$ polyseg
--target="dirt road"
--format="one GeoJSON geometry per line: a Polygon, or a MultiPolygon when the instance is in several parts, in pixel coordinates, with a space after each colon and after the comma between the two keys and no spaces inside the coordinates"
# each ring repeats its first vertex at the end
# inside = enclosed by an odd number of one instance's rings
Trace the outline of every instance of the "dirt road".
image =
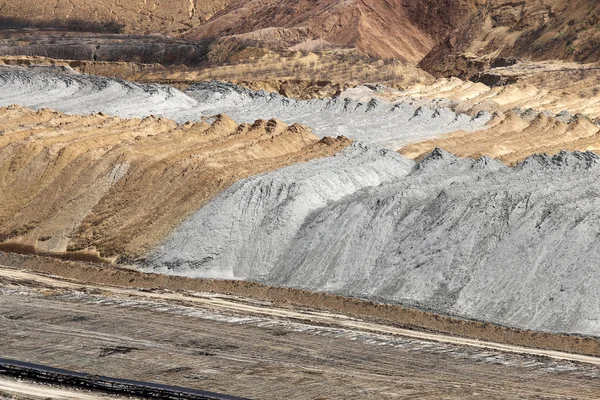
{"type": "MultiPolygon", "coordinates": [[[[268,302],[218,294],[135,289],[96,285],[86,285],[8,268],[0,268],[0,331],[2,356],[97,374],[109,374],[117,377],[168,383],[259,399],[342,399],[349,398],[382,399],[414,398],[427,399],[484,399],[563,398],[600,399],[600,369],[593,358],[588,364],[571,362],[568,354],[558,354],[559,360],[535,355],[500,352],[490,344],[464,342],[458,338],[409,331],[315,310],[276,307],[268,302]]],[[[513,352],[533,353],[528,349],[511,348],[513,352]]]]}
{"type": "MultiPolygon", "coordinates": [[[[553,358],[556,359],[600,365],[600,357],[595,357],[541,349],[537,349],[445,335],[404,329],[378,324],[363,322],[344,315],[304,310],[294,310],[278,308],[269,305],[245,304],[230,296],[201,293],[196,293],[192,295],[181,292],[154,293],[125,288],[119,288],[108,286],[92,286],[94,289],[108,291],[120,296],[137,296],[157,300],[190,302],[203,308],[207,307],[252,315],[260,315],[281,318],[287,318],[305,322],[310,324],[315,323],[349,329],[375,333],[396,335],[423,340],[482,348],[492,350],[553,358]]],[[[6,267],[0,266],[0,277],[23,281],[34,281],[55,287],[75,289],[82,286],[75,283],[66,281],[56,277],[50,277],[6,267]]]]}
{"type": "Polygon", "coordinates": [[[2,399],[1,395],[4,394],[9,398],[21,399],[26,398],[26,399],[63,400],[114,400],[121,399],[120,397],[108,396],[86,392],[57,388],[25,381],[13,379],[8,379],[0,377],[0,399],[2,399]]]}

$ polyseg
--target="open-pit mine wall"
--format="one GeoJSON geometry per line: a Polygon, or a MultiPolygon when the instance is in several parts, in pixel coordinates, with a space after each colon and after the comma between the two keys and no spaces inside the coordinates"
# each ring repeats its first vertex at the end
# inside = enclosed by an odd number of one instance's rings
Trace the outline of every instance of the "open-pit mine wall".
{"type": "Polygon", "coordinates": [[[472,116],[443,107],[444,102],[410,98],[393,100],[340,98],[298,101],[281,96],[219,83],[198,84],[184,92],[162,85],[140,85],[118,80],[8,68],[0,72],[0,105],[21,104],[0,110],[1,237],[3,250],[60,255],[93,255],[97,259],[131,261],[148,270],[200,277],[243,279],[397,303],[524,328],[598,336],[598,218],[598,155],[590,152],[562,152],[555,156],[529,156],[547,144],[552,152],[559,149],[589,150],[596,126],[582,117],[561,120],[558,116],[479,112],[472,116]],[[441,138],[454,152],[470,155],[490,155],[517,166],[510,168],[493,158],[461,159],[421,141],[441,138]],[[417,163],[391,150],[413,145],[413,156],[424,159],[417,163]],[[308,125],[312,130],[273,119],[253,121],[265,115],[308,125]],[[64,113],[41,109],[50,106],[64,113]]]}

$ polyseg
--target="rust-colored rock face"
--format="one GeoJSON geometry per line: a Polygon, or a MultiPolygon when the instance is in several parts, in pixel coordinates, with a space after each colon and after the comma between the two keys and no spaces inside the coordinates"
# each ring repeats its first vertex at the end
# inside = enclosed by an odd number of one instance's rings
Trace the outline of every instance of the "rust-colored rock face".
{"type": "Polygon", "coordinates": [[[470,77],[492,65],[495,60],[510,57],[537,60],[548,60],[555,59],[582,62],[595,62],[600,60],[597,50],[600,39],[599,19],[600,3],[594,0],[531,0],[516,2],[505,0],[489,0],[481,5],[477,11],[469,19],[436,45],[433,49],[420,63],[421,67],[437,76],[453,76],[470,77]]]}
{"type": "Polygon", "coordinates": [[[101,257],[135,256],[157,243],[186,217],[215,195],[239,179],[295,163],[333,154],[350,144],[346,138],[319,140],[308,129],[298,125],[288,126],[276,120],[239,125],[223,114],[215,117],[209,122],[179,124],[162,118],[122,119],[99,114],[85,117],[64,115],[50,110],[35,111],[16,106],[0,109],[0,237],[4,247],[59,254],[77,250],[92,252],[96,249],[101,257]]]}
{"type": "Polygon", "coordinates": [[[414,0],[373,1],[357,0],[346,1],[330,0],[308,1],[273,0],[267,1],[252,0],[235,2],[213,17],[208,23],[191,30],[185,37],[192,39],[218,37],[239,42],[250,42],[269,47],[292,48],[311,50],[322,48],[356,48],[363,53],[380,58],[394,58],[417,63],[433,46],[436,40],[458,25],[474,8],[471,1],[448,2],[434,1],[418,2],[414,0]]]}

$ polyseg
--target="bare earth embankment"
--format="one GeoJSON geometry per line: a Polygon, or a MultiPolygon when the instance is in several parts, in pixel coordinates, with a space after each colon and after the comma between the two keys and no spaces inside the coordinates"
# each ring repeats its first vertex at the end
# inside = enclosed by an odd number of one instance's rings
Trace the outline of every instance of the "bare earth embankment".
{"type": "Polygon", "coordinates": [[[184,218],[216,194],[240,178],[287,165],[333,154],[350,144],[345,138],[319,140],[308,129],[298,125],[290,126],[275,120],[239,125],[226,116],[219,115],[205,122],[179,125],[163,118],[125,119],[99,114],[88,116],[70,116],[49,110],[34,111],[23,107],[14,106],[1,109],[0,166],[2,207],[0,211],[0,236],[3,248],[18,251],[38,251],[57,254],[85,250],[79,257],[95,257],[95,249],[104,257],[141,254],[158,242],[184,218]]]}

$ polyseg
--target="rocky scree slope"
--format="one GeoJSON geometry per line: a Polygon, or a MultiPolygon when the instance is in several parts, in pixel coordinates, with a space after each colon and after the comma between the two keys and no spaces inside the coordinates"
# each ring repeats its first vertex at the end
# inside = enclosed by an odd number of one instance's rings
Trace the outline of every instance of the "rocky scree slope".
{"type": "Polygon", "coordinates": [[[326,176],[336,176],[335,169],[315,168],[314,189],[311,183],[311,169],[302,169],[305,175],[297,186],[282,183],[282,176],[293,176],[303,168],[296,166],[237,183],[187,220],[150,256],[148,264],[157,270],[181,275],[249,279],[267,283],[412,305],[442,312],[535,330],[600,335],[598,287],[599,229],[600,193],[597,186],[600,158],[594,153],[562,152],[555,156],[534,155],[512,169],[490,159],[461,159],[438,149],[406,173],[406,163],[387,155],[379,155],[404,166],[395,168],[397,177],[384,182],[379,178],[349,194],[345,181],[328,179],[331,194],[338,186],[344,195],[310,204],[311,193],[326,176]],[[217,243],[216,239],[228,236],[232,239],[217,243]]]}
{"type": "Polygon", "coordinates": [[[298,123],[311,127],[316,135],[320,137],[341,135],[380,146],[396,149],[408,143],[459,130],[475,130],[483,128],[492,115],[483,111],[473,117],[437,107],[434,102],[421,106],[412,105],[410,100],[391,103],[384,100],[360,101],[342,98],[318,100],[295,100],[276,94],[245,89],[235,85],[216,82],[203,83],[192,86],[184,93],[172,87],[154,84],[144,85],[113,79],[74,74],[70,75],[46,73],[21,69],[8,68],[0,71],[0,106],[18,104],[35,109],[49,107],[65,113],[86,114],[101,112],[125,118],[141,118],[153,115],[166,117],[180,123],[201,120],[203,116],[225,113],[239,123],[265,119],[276,118],[290,124],[298,123]]]}
{"type": "Polygon", "coordinates": [[[299,125],[288,126],[280,121],[274,120],[238,125],[227,116],[219,115],[204,122],[179,124],[163,118],[125,119],[99,114],[88,116],[70,116],[46,109],[35,111],[18,106],[0,108],[0,249],[23,252],[38,252],[72,257],[113,259],[139,256],[152,248],[183,220],[217,194],[239,179],[288,165],[334,154],[350,144],[350,140],[343,138],[320,140],[306,128],[299,125]]]}

